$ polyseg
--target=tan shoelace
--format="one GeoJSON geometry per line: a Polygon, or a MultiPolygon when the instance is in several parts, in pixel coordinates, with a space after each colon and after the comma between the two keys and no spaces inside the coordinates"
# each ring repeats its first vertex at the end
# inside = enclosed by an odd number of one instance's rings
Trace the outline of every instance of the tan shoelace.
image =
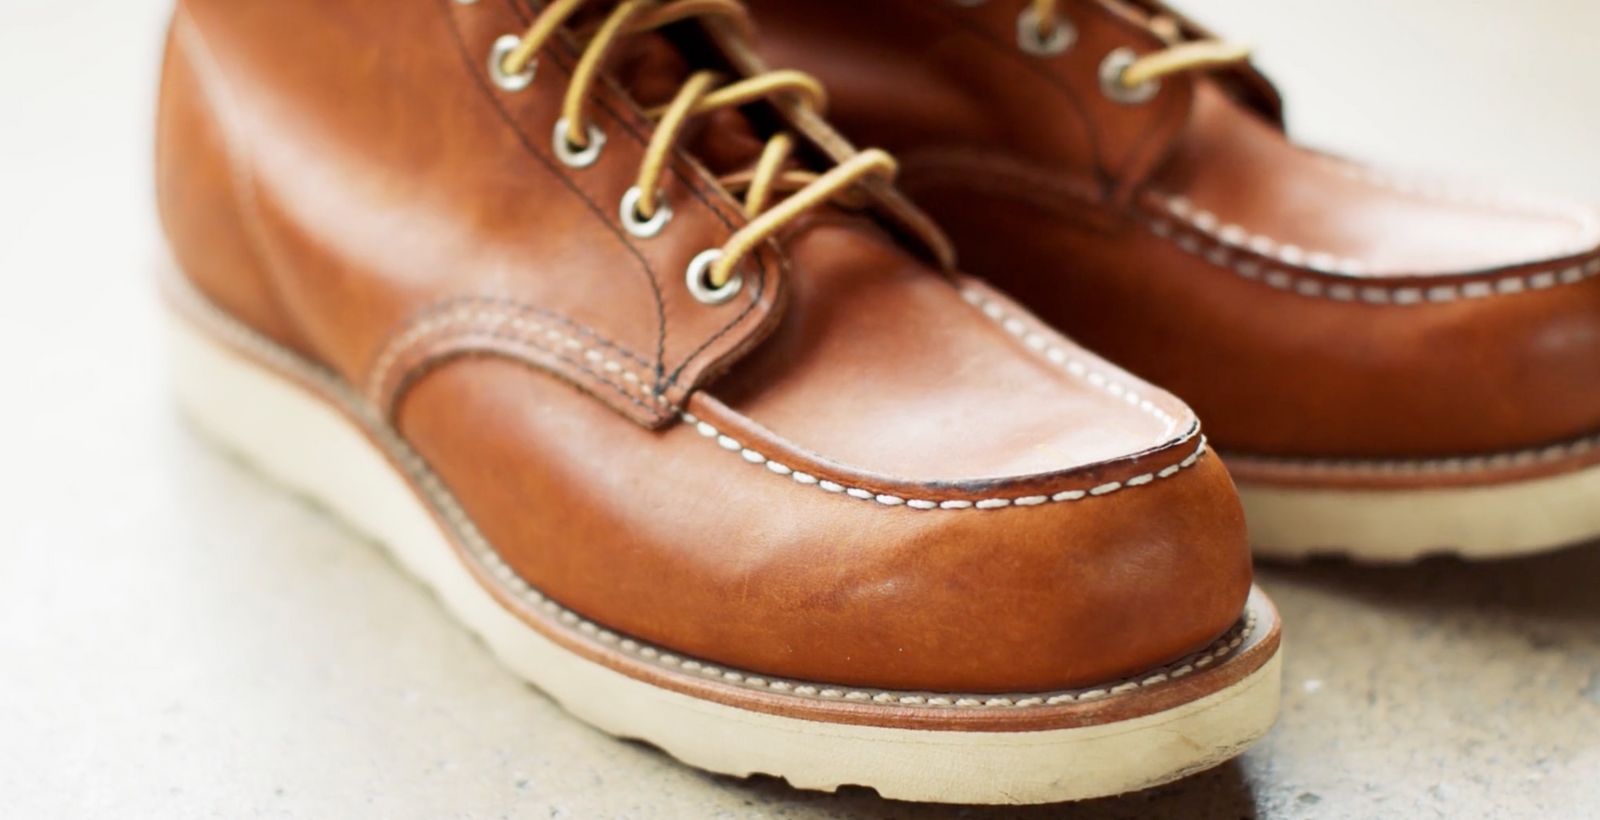
{"type": "MultiPolygon", "coordinates": [[[[1250,59],[1251,49],[1241,44],[1212,40],[1184,42],[1179,25],[1169,17],[1157,16],[1150,21],[1150,28],[1169,44],[1165,49],[1137,57],[1121,69],[1115,80],[1128,89],[1141,88],[1168,76],[1191,71],[1201,71],[1238,64],[1250,59]]],[[[1041,41],[1051,39],[1060,23],[1059,10],[1060,0],[1032,0],[1031,16],[1040,28],[1038,35],[1041,41]]]]}
{"type": "MultiPolygon", "coordinates": [[[[781,132],[769,139],[753,168],[719,180],[732,192],[744,194],[743,208],[750,221],[730,236],[706,271],[707,284],[715,291],[733,282],[739,262],[795,218],[848,192],[857,182],[874,175],[892,179],[898,168],[892,156],[878,149],[863,150],[822,174],[784,168],[795,147],[794,138],[781,132]],[[775,192],[790,194],[776,205],[770,204],[775,192]]],[[[808,107],[819,112],[826,104],[825,90],[816,79],[799,71],[775,70],[726,84],[716,72],[702,71],[690,75],[670,104],[646,113],[658,123],[644,154],[637,180],[636,217],[649,222],[664,205],[659,198],[659,186],[675,146],[690,118],[784,94],[793,95],[808,107]]],[[[696,18],[721,18],[748,32],[749,22],[746,10],[737,0],[626,0],[618,5],[590,35],[570,79],[562,106],[565,141],[574,152],[590,147],[589,98],[611,48],[620,38],[696,18]]],[[[499,68],[509,75],[518,75],[532,67],[541,49],[587,0],[556,0],[546,7],[503,59],[499,68]]]]}

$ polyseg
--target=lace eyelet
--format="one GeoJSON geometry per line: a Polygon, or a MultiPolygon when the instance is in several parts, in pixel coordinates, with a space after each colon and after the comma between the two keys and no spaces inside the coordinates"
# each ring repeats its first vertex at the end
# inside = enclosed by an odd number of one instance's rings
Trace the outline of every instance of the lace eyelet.
{"type": "Polygon", "coordinates": [[[1159,80],[1148,81],[1135,86],[1128,85],[1124,80],[1125,71],[1138,59],[1136,53],[1127,48],[1118,48],[1106,56],[1099,69],[1099,75],[1102,92],[1111,100],[1127,105],[1138,105],[1149,101],[1159,92],[1161,85],[1159,80]]]}
{"type": "Polygon", "coordinates": [[[619,209],[619,216],[624,227],[631,235],[641,238],[649,238],[658,235],[673,216],[673,212],[666,200],[658,195],[655,213],[647,219],[640,214],[638,207],[643,195],[642,189],[634,185],[622,197],[619,209]]]}
{"type": "Polygon", "coordinates": [[[598,160],[606,141],[605,133],[591,123],[586,130],[588,144],[580,148],[571,145],[567,138],[568,121],[562,117],[555,124],[552,136],[553,149],[558,159],[570,168],[585,168],[591,166],[598,160]]]}
{"type": "Polygon", "coordinates": [[[1056,56],[1065,52],[1074,44],[1077,38],[1077,30],[1070,21],[1062,17],[1058,17],[1051,32],[1047,36],[1044,32],[1043,21],[1039,19],[1033,8],[1029,6],[1024,8],[1017,18],[1017,44],[1022,51],[1033,56],[1044,57],[1056,56]]]}
{"type": "Polygon", "coordinates": [[[741,290],[743,282],[742,275],[737,273],[720,287],[713,286],[708,279],[709,272],[712,265],[724,255],[721,249],[715,248],[704,251],[692,259],[686,270],[686,286],[696,300],[707,305],[718,305],[728,302],[741,290]]]}
{"type": "Polygon", "coordinates": [[[522,38],[515,34],[506,34],[497,39],[491,49],[488,61],[488,71],[491,79],[496,86],[507,92],[521,91],[531,85],[537,73],[537,61],[530,62],[523,70],[514,74],[507,72],[504,65],[506,58],[518,48],[522,38]]]}

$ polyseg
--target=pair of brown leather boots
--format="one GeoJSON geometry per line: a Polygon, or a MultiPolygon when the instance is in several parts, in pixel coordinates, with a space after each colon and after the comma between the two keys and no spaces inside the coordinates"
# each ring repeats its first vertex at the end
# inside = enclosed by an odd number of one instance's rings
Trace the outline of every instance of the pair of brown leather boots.
{"type": "Polygon", "coordinates": [[[159,204],[181,276],[170,277],[180,395],[200,426],[382,540],[509,664],[585,720],[715,772],[776,774],[805,789],[863,783],[892,798],[986,803],[1072,800],[1151,786],[1230,758],[1271,726],[1279,693],[1278,616],[1252,584],[1249,547],[1284,557],[1328,549],[1375,561],[1407,560],[1437,548],[1482,557],[1544,548],[1600,533],[1600,217],[1593,211],[1394,177],[1290,144],[1274,89],[1238,49],[1150,0],[449,0],[182,0],[172,25],[159,119],[159,204]]]}

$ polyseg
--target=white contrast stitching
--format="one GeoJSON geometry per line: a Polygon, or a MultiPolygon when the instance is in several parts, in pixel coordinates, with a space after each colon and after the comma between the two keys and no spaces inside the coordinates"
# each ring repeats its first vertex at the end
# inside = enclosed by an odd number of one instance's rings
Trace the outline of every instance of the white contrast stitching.
{"type": "MultiPolygon", "coordinates": [[[[1295,274],[1266,264],[1259,256],[1240,253],[1247,250],[1254,254],[1254,249],[1231,245],[1196,228],[1197,233],[1184,232],[1165,218],[1145,216],[1146,224],[1155,235],[1171,241],[1182,250],[1215,266],[1228,269],[1245,279],[1311,298],[1324,298],[1336,301],[1402,306],[1445,303],[1519,293],[1576,283],[1600,276],[1600,255],[1535,271],[1467,282],[1426,286],[1389,284],[1376,279],[1353,276],[1343,279],[1329,279],[1295,274]]],[[[1316,270],[1326,277],[1338,277],[1340,273],[1316,270]]]]}
{"type": "MultiPolygon", "coordinates": [[[[1282,242],[1265,235],[1253,232],[1237,224],[1224,224],[1213,212],[1195,207],[1186,197],[1158,192],[1152,192],[1160,199],[1168,214],[1215,241],[1219,248],[1242,248],[1264,257],[1273,258],[1287,265],[1307,268],[1321,272],[1359,275],[1365,271],[1365,265],[1359,260],[1322,251],[1305,249],[1295,244],[1282,242]]],[[[1194,254],[1199,251],[1185,248],[1194,254]]]]}
{"type": "Polygon", "coordinates": [[[1534,448],[1483,455],[1420,459],[1384,459],[1380,460],[1296,458],[1241,454],[1224,456],[1224,460],[1239,464],[1251,463],[1284,467],[1312,473],[1362,473],[1376,475],[1394,475],[1461,474],[1501,470],[1553,463],[1585,455],[1600,448],[1600,433],[1539,448],[1534,448]]]}
{"type": "MultiPolygon", "coordinates": [[[[1194,451],[1175,467],[1139,475],[1124,481],[1104,484],[1087,491],[1071,490],[1053,494],[940,501],[906,497],[818,479],[751,448],[686,411],[678,411],[679,417],[703,437],[745,461],[802,485],[886,507],[902,507],[916,511],[949,510],[990,510],[1077,501],[1143,485],[1174,476],[1180,470],[1190,468],[1208,447],[1203,436],[1194,451]]],[[[547,324],[493,308],[466,306],[425,319],[392,340],[374,364],[368,383],[368,400],[374,408],[382,404],[380,392],[390,372],[405,352],[431,334],[456,325],[467,324],[491,333],[501,327],[541,336],[628,382],[643,396],[664,405],[666,398],[653,392],[644,377],[577,338],[547,324]]],[[[1070,357],[1062,347],[1051,344],[1043,335],[1029,330],[1020,320],[1006,314],[998,304],[974,290],[963,290],[963,297],[1031,348],[1043,352],[1050,361],[1075,376],[1166,423],[1168,432],[1177,425],[1176,419],[1125,384],[1089,368],[1081,360],[1070,357]]]]}
{"type": "MultiPolygon", "coordinates": [[[[1148,484],[1171,477],[1197,463],[1207,449],[1206,439],[1202,435],[1195,450],[1182,461],[1156,472],[1149,472],[1118,482],[1111,482],[1086,490],[1077,489],[1057,492],[1053,494],[936,501],[929,499],[902,497],[817,479],[747,448],[712,425],[686,412],[681,415],[703,437],[716,440],[724,449],[740,452],[747,461],[765,466],[775,474],[786,475],[799,484],[888,507],[903,507],[917,511],[992,510],[1078,501],[1148,484]]],[[[1000,304],[971,288],[961,290],[962,298],[1033,350],[1070,374],[1164,422],[1168,435],[1177,424],[1176,419],[1124,383],[1091,368],[1081,359],[1071,356],[1065,348],[1054,344],[1043,334],[1031,330],[1019,318],[1009,315],[1000,304]]]]}
{"type": "Polygon", "coordinates": [[[757,675],[682,656],[618,634],[588,620],[552,600],[534,588],[499,556],[441,483],[401,440],[389,437],[408,470],[413,470],[424,490],[441,510],[481,567],[530,606],[544,612],[562,626],[656,666],[735,684],[739,687],[825,701],[843,700],[898,706],[945,708],[1026,708],[1092,701],[1179,679],[1206,668],[1232,654],[1258,629],[1257,611],[1249,607],[1240,621],[1212,644],[1180,660],[1133,677],[1099,686],[1049,692],[1005,695],[967,694],[942,694],[893,690],[842,688],[757,675]]]}
{"type": "Polygon", "coordinates": [[[765,468],[776,475],[785,476],[798,484],[818,489],[824,492],[875,503],[885,507],[900,507],[920,511],[943,510],[996,510],[1015,506],[1024,507],[1081,500],[1149,484],[1159,479],[1165,479],[1193,466],[1208,449],[1205,437],[1201,436],[1196,449],[1182,461],[1156,472],[1145,473],[1122,481],[1103,484],[1092,489],[1062,491],[1049,496],[993,497],[972,500],[960,499],[941,501],[904,497],[819,479],[768,457],[726,434],[711,424],[685,411],[680,414],[682,419],[702,437],[715,443],[724,450],[738,454],[745,461],[765,468]]]}
{"type": "Polygon", "coordinates": [[[506,327],[531,340],[541,338],[555,346],[580,355],[606,373],[620,377],[643,396],[660,404],[666,404],[665,397],[655,393],[647,378],[596,348],[546,322],[528,318],[518,313],[487,307],[469,305],[431,316],[415,324],[389,342],[372,367],[367,383],[367,399],[376,407],[383,403],[382,389],[396,363],[417,344],[430,335],[456,325],[468,325],[487,333],[506,327]]]}
{"type": "MultiPolygon", "coordinates": [[[[1213,643],[1177,661],[1136,676],[1097,686],[1040,693],[993,694],[950,694],[831,686],[756,675],[685,657],[607,629],[558,604],[533,587],[502,559],[424,460],[336,375],[304,360],[242,324],[180,284],[176,296],[211,320],[210,324],[232,342],[325,391],[355,417],[388,450],[444,516],[476,565],[523,603],[542,613],[564,629],[664,669],[692,674],[746,688],[819,701],[848,701],[902,707],[975,709],[1022,709],[1094,701],[1175,680],[1200,672],[1235,653],[1260,627],[1257,611],[1248,606],[1239,621],[1213,643]]],[[[1185,461],[1193,464],[1198,452],[1185,461]]]]}

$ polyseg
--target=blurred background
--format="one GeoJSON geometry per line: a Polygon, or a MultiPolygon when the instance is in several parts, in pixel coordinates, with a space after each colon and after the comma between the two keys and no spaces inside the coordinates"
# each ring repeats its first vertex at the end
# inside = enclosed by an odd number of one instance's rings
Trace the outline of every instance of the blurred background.
{"type": "Polygon", "coordinates": [[[1284,91],[1292,131],[1300,141],[1388,165],[1470,177],[1600,202],[1600,44],[1600,4],[1586,0],[1403,0],[1342,0],[1333,3],[1308,0],[1190,0],[1178,4],[1217,31],[1257,46],[1257,61],[1284,91]]]}
{"type": "MultiPolygon", "coordinates": [[[[690,772],[647,748],[602,738],[517,682],[398,570],[335,524],[203,446],[175,417],[163,385],[161,330],[150,274],[160,248],[149,179],[152,106],[166,0],[5,0],[0,10],[0,347],[5,374],[0,413],[0,739],[0,812],[12,817],[257,816],[820,817],[1019,816],[888,804],[866,793],[801,794],[769,781],[742,782],[690,772]]],[[[1476,567],[1442,559],[1403,569],[1360,569],[1336,563],[1263,568],[1263,583],[1286,611],[1289,660],[1284,718],[1271,737],[1236,764],[1145,794],[1026,816],[1125,817],[1600,816],[1600,546],[1476,567]]],[[[1286,94],[1291,127],[1305,142],[1393,165],[1443,171],[1600,201],[1600,4],[1587,0],[1273,0],[1188,0],[1182,7],[1228,36],[1250,42],[1286,94]]]]}

